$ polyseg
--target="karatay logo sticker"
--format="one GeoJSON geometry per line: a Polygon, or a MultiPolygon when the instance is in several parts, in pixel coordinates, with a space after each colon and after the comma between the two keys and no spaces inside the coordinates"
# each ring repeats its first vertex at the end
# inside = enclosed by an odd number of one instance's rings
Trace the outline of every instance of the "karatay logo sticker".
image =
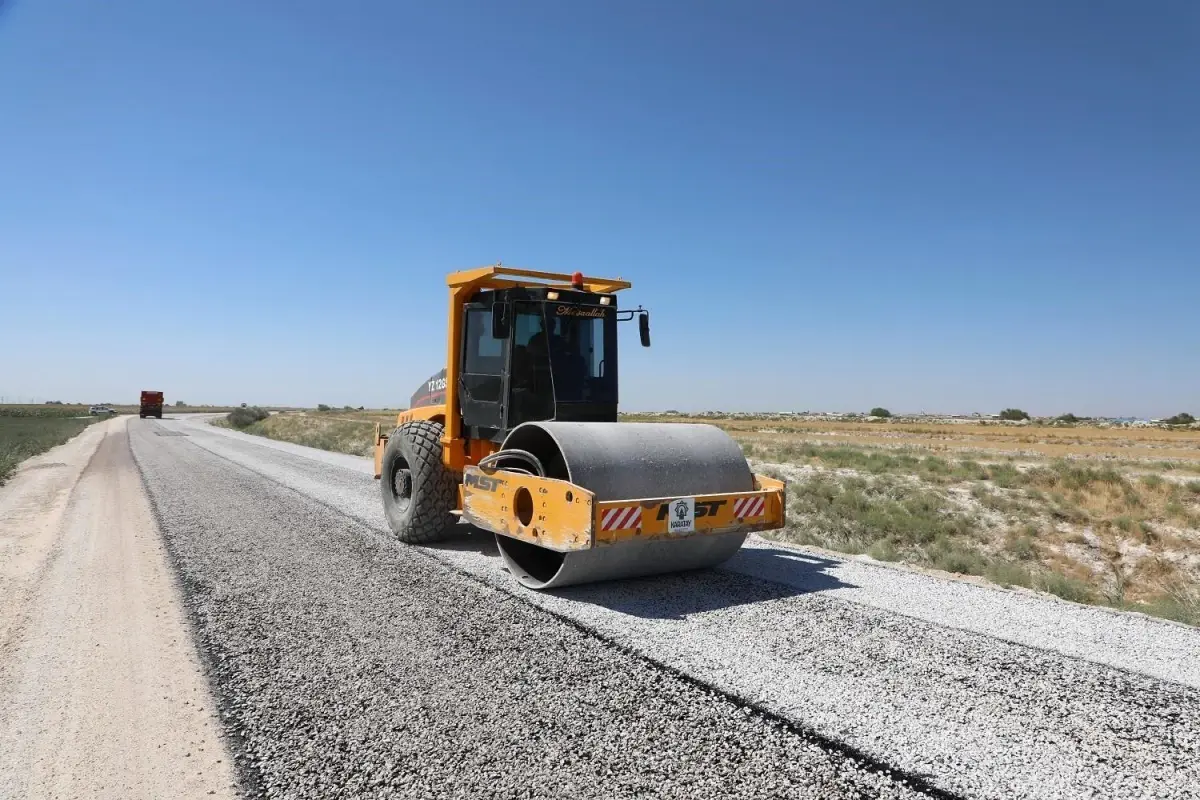
{"type": "Polygon", "coordinates": [[[674,535],[689,533],[695,531],[695,498],[682,498],[672,502],[668,527],[668,533],[674,535]]]}

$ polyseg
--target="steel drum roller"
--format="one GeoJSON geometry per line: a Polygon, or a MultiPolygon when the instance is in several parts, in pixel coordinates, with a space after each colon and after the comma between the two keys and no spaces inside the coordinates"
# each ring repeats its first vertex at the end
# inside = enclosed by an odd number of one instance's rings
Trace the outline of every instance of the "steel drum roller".
{"type": "MultiPolygon", "coordinates": [[[[701,424],[645,423],[531,422],[516,427],[505,440],[502,450],[521,450],[535,455],[545,469],[546,477],[567,480],[593,492],[597,501],[719,494],[754,491],[754,477],[738,444],[719,427],[701,424]]],[[[743,533],[632,542],[563,554],[504,536],[497,536],[498,547],[508,568],[524,585],[536,589],[710,567],[727,560],[740,548],[747,534],[743,533]]],[[[529,461],[497,459],[495,467],[528,469],[529,461]]]]}

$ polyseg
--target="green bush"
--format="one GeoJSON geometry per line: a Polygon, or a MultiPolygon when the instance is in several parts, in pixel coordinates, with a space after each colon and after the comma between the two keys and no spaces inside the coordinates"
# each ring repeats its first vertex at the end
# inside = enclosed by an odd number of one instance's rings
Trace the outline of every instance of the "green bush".
{"type": "Polygon", "coordinates": [[[317,410],[319,412],[328,412],[333,410],[329,405],[323,403],[318,405],[317,410]]]}
{"type": "Polygon", "coordinates": [[[1024,474],[1011,464],[1004,463],[1002,464],[996,464],[991,467],[991,478],[997,487],[1002,488],[1013,488],[1025,480],[1024,474]]]}
{"type": "Polygon", "coordinates": [[[1059,488],[1071,491],[1080,491],[1086,489],[1096,490],[1107,487],[1122,491],[1131,486],[1122,474],[1110,466],[1096,467],[1081,464],[1063,459],[1059,459],[1049,465],[1035,468],[1024,473],[1022,477],[1026,484],[1050,488],[1059,488]]]}
{"type": "Polygon", "coordinates": [[[872,544],[868,549],[868,555],[877,560],[888,562],[895,562],[900,560],[901,556],[894,543],[889,540],[881,540],[872,544]]]}
{"type": "Polygon", "coordinates": [[[973,460],[965,460],[960,462],[955,469],[956,476],[964,480],[987,480],[990,476],[989,470],[983,465],[973,460]]]}
{"type": "Polygon", "coordinates": [[[1163,421],[1168,425],[1188,425],[1192,424],[1196,421],[1192,414],[1186,413],[1179,413],[1163,421]]]}
{"type": "Polygon", "coordinates": [[[1018,535],[1009,537],[1005,544],[1005,548],[1016,558],[1021,561],[1031,561],[1036,558],[1037,553],[1032,536],[1028,532],[1024,532],[1018,535]]]}
{"type": "Polygon", "coordinates": [[[1026,412],[1020,409],[1012,408],[1002,409],[998,417],[1003,420],[1015,421],[1028,420],[1030,419],[1030,415],[1026,412]]]}
{"type": "Polygon", "coordinates": [[[1028,570],[1022,566],[1007,562],[1000,561],[991,563],[985,572],[985,576],[994,583],[1004,587],[1019,586],[1029,588],[1032,584],[1033,580],[1028,570]]]}
{"type": "Polygon", "coordinates": [[[989,566],[985,556],[971,546],[940,535],[928,548],[927,557],[934,568],[953,573],[975,575],[983,575],[989,566]]]}
{"type": "Polygon", "coordinates": [[[874,407],[869,413],[870,416],[887,418],[892,416],[891,412],[887,409],[882,407],[874,407]]]}
{"type": "Polygon", "coordinates": [[[1050,572],[1041,576],[1038,582],[1038,588],[1066,600],[1082,603],[1089,603],[1094,597],[1092,590],[1085,584],[1077,580],[1055,572],[1050,572]]]}
{"type": "Polygon", "coordinates": [[[1147,602],[1135,604],[1127,607],[1133,610],[1191,625],[1200,625],[1200,596],[1193,599],[1169,595],[1165,595],[1153,599],[1147,602]]]}
{"type": "Polygon", "coordinates": [[[1056,421],[1064,423],[1077,423],[1081,419],[1072,413],[1066,413],[1056,418],[1056,421]]]}
{"type": "Polygon", "coordinates": [[[254,423],[265,419],[269,417],[269,412],[259,407],[249,407],[236,409],[227,415],[227,420],[232,427],[237,428],[244,428],[254,423]]]}

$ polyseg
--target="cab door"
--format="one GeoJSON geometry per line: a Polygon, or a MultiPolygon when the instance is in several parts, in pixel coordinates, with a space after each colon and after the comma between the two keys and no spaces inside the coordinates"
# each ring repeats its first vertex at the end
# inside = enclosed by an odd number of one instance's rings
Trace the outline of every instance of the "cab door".
{"type": "Polygon", "coordinates": [[[463,345],[461,356],[459,382],[459,400],[464,426],[493,431],[503,429],[508,340],[493,337],[491,304],[470,303],[465,306],[463,345]]]}
{"type": "Polygon", "coordinates": [[[512,351],[509,381],[509,403],[506,425],[510,429],[524,422],[549,420],[555,418],[555,399],[554,382],[549,351],[549,342],[542,302],[520,301],[515,303],[510,338],[512,351]]]}

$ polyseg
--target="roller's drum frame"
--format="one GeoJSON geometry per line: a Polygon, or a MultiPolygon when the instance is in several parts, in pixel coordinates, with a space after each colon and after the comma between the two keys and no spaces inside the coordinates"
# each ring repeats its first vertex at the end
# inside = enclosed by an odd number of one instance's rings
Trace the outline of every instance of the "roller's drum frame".
{"type": "MultiPolygon", "coordinates": [[[[516,427],[506,438],[502,450],[520,450],[534,454],[545,468],[545,477],[566,480],[593,493],[597,501],[652,497],[681,497],[754,491],[754,476],[738,444],[719,427],[701,424],[647,423],[529,422],[516,427]]],[[[549,589],[577,584],[710,567],[729,559],[741,546],[748,534],[739,532],[716,535],[628,542],[609,547],[561,553],[497,534],[498,547],[508,569],[523,585],[535,589],[549,589]]],[[[528,462],[496,460],[496,468],[528,469],[528,462]]]]}

